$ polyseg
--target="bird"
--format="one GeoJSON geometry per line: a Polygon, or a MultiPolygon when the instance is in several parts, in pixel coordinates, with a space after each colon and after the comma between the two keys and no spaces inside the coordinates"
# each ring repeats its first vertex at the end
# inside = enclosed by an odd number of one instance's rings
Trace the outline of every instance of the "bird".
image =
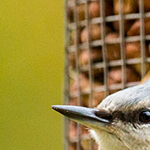
{"type": "Polygon", "coordinates": [[[90,128],[89,131],[91,135],[95,140],[98,144],[98,150],[150,150],[150,78],[148,81],[140,85],[133,86],[117,92],[108,96],[95,108],[89,108],[80,106],[62,105],[53,105],[52,108],[62,114],[77,122],[90,128]]]}

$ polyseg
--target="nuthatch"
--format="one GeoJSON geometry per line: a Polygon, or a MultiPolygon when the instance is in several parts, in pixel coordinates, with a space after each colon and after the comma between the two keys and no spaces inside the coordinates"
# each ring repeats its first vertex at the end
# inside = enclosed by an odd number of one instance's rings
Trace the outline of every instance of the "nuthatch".
{"type": "Polygon", "coordinates": [[[95,139],[99,146],[99,150],[150,150],[150,79],[146,83],[137,86],[131,87],[108,96],[99,104],[97,108],[88,108],[77,106],[56,105],[52,106],[53,109],[74,120],[75,121],[87,126],[91,128],[90,132],[93,138],[95,139]]]}

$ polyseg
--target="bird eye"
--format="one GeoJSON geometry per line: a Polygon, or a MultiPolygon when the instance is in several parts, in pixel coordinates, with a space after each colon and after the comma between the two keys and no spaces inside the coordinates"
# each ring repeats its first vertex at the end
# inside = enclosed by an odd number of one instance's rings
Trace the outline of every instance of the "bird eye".
{"type": "Polygon", "coordinates": [[[139,118],[140,122],[145,123],[149,123],[150,121],[150,111],[144,111],[140,113],[139,118]]]}

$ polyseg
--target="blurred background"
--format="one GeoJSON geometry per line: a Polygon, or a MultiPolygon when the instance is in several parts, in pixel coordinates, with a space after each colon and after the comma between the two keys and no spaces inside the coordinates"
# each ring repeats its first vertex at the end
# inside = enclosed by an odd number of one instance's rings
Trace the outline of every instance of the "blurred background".
{"type": "Polygon", "coordinates": [[[62,104],[63,84],[64,56],[64,47],[63,43],[64,31],[64,1],[60,0],[12,0],[10,1],[4,0],[0,2],[0,150],[62,150],[63,142],[62,124],[63,124],[62,116],[51,110],[51,105],[56,104],[62,104]]]}

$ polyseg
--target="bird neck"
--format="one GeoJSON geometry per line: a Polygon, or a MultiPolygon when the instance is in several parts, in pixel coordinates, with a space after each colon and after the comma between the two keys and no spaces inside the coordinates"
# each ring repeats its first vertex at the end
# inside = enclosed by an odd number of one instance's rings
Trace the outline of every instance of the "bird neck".
{"type": "Polygon", "coordinates": [[[126,135],[124,135],[124,140],[122,140],[116,136],[112,134],[105,131],[97,130],[93,129],[95,130],[90,130],[90,132],[91,136],[95,139],[98,144],[98,150],[132,150],[130,149],[135,150],[150,150],[150,143],[147,138],[145,141],[146,142],[138,141],[139,140],[136,141],[132,136],[131,138],[130,134],[126,135]]]}
{"type": "Polygon", "coordinates": [[[130,149],[115,137],[113,137],[115,136],[104,131],[94,130],[90,130],[90,132],[91,136],[95,139],[98,144],[99,148],[98,146],[98,150],[128,150],[130,149]]]}

